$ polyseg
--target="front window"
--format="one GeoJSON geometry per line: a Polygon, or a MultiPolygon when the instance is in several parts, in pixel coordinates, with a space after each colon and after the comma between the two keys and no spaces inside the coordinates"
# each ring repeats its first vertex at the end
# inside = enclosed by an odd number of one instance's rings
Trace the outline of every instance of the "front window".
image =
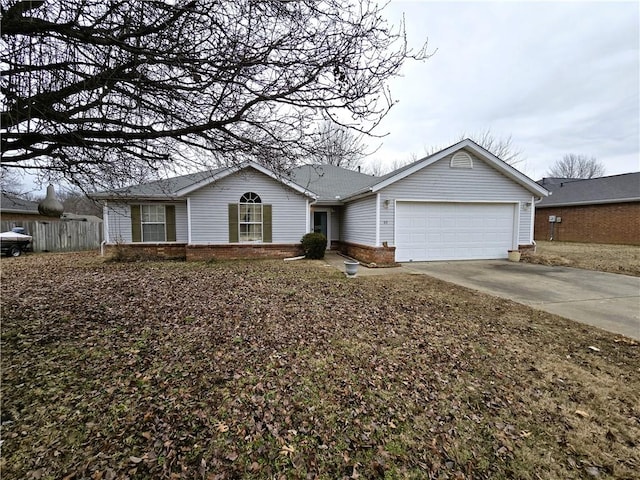
{"type": "Polygon", "coordinates": [[[239,204],[239,242],[261,242],[263,238],[263,212],[261,200],[259,196],[252,192],[248,192],[241,196],[239,204]]]}
{"type": "Polygon", "coordinates": [[[166,238],[165,229],[165,205],[141,205],[141,218],[142,242],[164,242],[166,238]]]}

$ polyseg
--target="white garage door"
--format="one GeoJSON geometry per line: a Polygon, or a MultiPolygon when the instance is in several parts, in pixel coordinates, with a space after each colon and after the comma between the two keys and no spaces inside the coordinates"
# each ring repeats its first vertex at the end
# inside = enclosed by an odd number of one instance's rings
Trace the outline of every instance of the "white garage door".
{"type": "Polygon", "coordinates": [[[396,260],[400,262],[442,260],[487,259],[504,258],[508,257],[508,250],[512,248],[514,229],[514,204],[451,203],[409,202],[398,202],[396,206],[396,260]]]}

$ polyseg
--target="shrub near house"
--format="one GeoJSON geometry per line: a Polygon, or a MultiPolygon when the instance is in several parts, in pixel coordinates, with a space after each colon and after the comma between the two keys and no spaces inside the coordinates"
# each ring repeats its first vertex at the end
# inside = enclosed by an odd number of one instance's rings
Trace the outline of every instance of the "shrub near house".
{"type": "Polygon", "coordinates": [[[320,259],[324,258],[325,253],[327,244],[327,239],[322,233],[309,233],[304,236],[301,241],[304,252],[306,257],[310,259],[320,259]]]}

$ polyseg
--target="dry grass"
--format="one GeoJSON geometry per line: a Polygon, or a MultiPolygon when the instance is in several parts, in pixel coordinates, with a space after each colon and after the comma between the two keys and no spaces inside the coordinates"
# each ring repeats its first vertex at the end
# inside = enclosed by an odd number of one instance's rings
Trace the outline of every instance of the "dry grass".
{"type": "Polygon", "coordinates": [[[640,470],[640,346],[636,342],[513,303],[422,276],[402,275],[348,279],[318,262],[106,263],[94,256],[49,254],[2,260],[2,457],[0,463],[2,479],[229,478],[339,479],[344,478],[525,479],[634,478],[640,470]]]}
{"type": "Polygon", "coordinates": [[[640,246],[596,244],[561,242],[537,241],[537,253],[523,255],[522,261],[539,264],[567,266],[613,273],[640,276],[640,246]]]}

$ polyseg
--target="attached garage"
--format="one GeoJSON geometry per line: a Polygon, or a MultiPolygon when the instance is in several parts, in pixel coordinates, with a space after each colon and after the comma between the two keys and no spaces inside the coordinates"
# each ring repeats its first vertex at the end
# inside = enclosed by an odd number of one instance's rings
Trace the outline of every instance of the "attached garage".
{"type": "Polygon", "coordinates": [[[415,261],[460,260],[506,258],[510,249],[517,248],[517,236],[518,226],[517,203],[436,202],[398,201],[395,208],[396,216],[396,260],[400,262],[415,261]]]}

